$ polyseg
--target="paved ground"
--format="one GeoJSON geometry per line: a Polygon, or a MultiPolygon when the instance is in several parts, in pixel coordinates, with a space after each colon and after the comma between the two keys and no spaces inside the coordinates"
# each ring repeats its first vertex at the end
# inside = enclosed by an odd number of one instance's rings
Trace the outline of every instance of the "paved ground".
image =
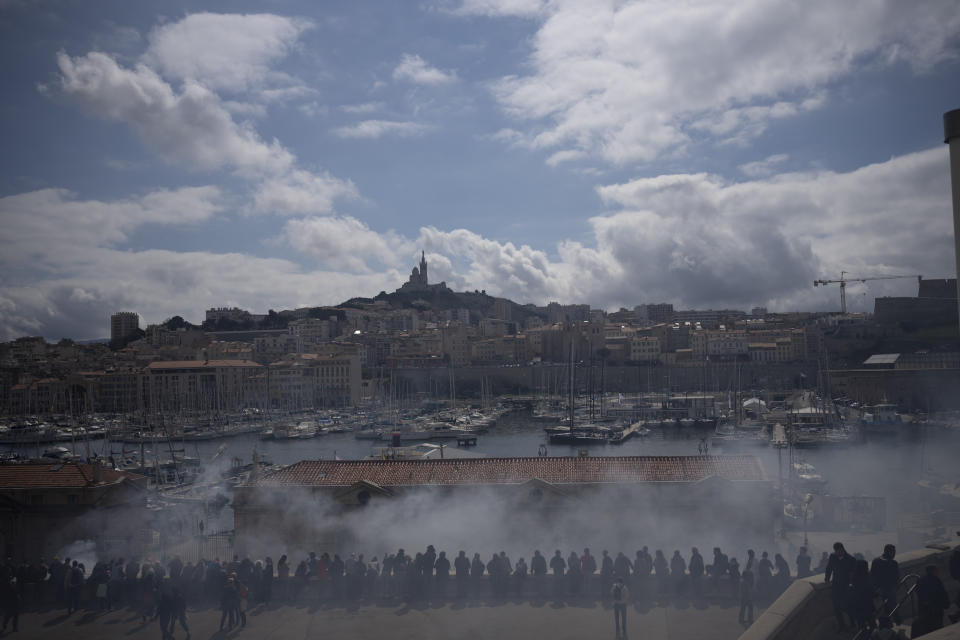
{"type": "MultiPolygon", "coordinates": [[[[187,612],[193,640],[256,638],[294,640],[320,638],[423,640],[462,638],[472,640],[505,640],[513,638],[562,640],[614,638],[613,612],[597,603],[569,604],[508,602],[503,604],[451,604],[410,608],[402,605],[366,605],[355,608],[274,606],[253,608],[248,614],[247,628],[226,633],[218,631],[219,612],[211,609],[187,612]]],[[[737,622],[738,609],[732,603],[699,608],[686,603],[652,607],[645,610],[634,607],[628,609],[629,638],[640,640],[736,640],[745,628],[737,622]]],[[[67,617],[62,609],[22,614],[19,633],[11,634],[9,630],[3,637],[50,639],[87,638],[159,639],[161,635],[157,622],[143,626],[138,615],[128,610],[105,613],[86,611],[67,617]]],[[[181,640],[186,636],[178,627],[176,637],[181,640]]]]}

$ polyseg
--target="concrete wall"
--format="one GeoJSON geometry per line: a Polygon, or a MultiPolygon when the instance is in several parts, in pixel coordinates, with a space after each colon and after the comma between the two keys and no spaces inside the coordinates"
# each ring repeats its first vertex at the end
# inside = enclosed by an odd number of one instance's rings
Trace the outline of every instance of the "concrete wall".
{"type": "MultiPolygon", "coordinates": [[[[741,636],[739,640],[814,640],[819,637],[835,637],[830,585],[824,582],[823,574],[795,581],[741,636]],[[826,629],[830,631],[829,636],[821,633],[826,629]]],[[[902,576],[913,573],[921,576],[926,565],[933,564],[938,566],[940,575],[951,595],[955,594],[956,583],[949,578],[949,558],[952,551],[948,549],[929,547],[897,555],[902,576]]]]}

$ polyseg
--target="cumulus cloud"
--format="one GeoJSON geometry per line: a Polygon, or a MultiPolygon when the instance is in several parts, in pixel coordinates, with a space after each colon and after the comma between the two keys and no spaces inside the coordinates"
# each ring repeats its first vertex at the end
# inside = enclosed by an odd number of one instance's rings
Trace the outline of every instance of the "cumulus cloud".
{"type": "Polygon", "coordinates": [[[789,154],[773,154],[762,160],[750,162],[739,165],[740,171],[745,175],[753,178],[766,177],[773,174],[778,168],[781,165],[789,159],[789,154]]]}
{"type": "Polygon", "coordinates": [[[343,138],[358,138],[375,139],[385,135],[412,136],[420,135],[430,130],[430,126],[414,122],[400,121],[372,120],[366,120],[355,124],[341,127],[334,129],[335,134],[343,138]]]}
{"type": "Polygon", "coordinates": [[[196,320],[212,303],[236,304],[255,310],[336,303],[365,291],[380,291],[385,282],[400,282],[400,274],[387,265],[377,272],[351,274],[343,268],[307,270],[289,259],[262,258],[240,253],[216,253],[200,251],[132,250],[126,245],[133,231],[155,225],[180,227],[199,223],[223,210],[218,189],[211,187],[194,187],[174,191],[158,190],[140,197],[113,201],[83,200],[64,190],[49,189],[0,198],[0,213],[5,225],[0,241],[0,267],[7,277],[0,285],[0,339],[7,340],[23,335],[42,335],[54,339],[62,337],[93,338],[108,335],[109,314],[118,309],[134,309],[150,323],[178,314],[196,320]]]}
{"type": "Polygon", "coordinates": [[[430,65],[418,55],[412,54],[404,54],[393,72],[393,79],[402,80],[425,85],[439,85],[453,83],[457,78],[456,73],[452,71],[444,71],[430,65]]]}
{"type": "Polygon", "coordinates": [[[177,92],[150,67],[140,63],[133,69],[122,68],[112,57],[92,51],[84,56],[72,57],[64,53],[58,54],[57,61],[60,72],[58,89],[64,95],[99,117],[124,123],[132,127],[144,143],[168,163],[185,165],[202,170],[233,168],[243,172],[283,172],[293,164],[294,156],[278,142],[267,143],[250,127],[237,124],[216,94],[198,84],[186,82],[181,92],[177,92]]]}
{"type": "Polygon", "coordinates": [[[467,0],[458,7],[465,14],[533,16],[539,23],[528,61],[529,73],[504,77],[492,85],[494,94],[508,114],[531,125],[525,137],[532,147],[554,150],[575,150],[593,154],[615,164],[650,160],[688,144],[692,137],[739,143],[763,132],[770,121],[821,107],[829,84],[869,64],[906,63],[921,71],[952,55],[949,44],[960,28],[960,14],[951,0],[934,0],[922,9],[897,1],[839,3],[821,0],[801,5],[784,0],[763,3],[702,0],[693,3],[649,2],[550,2],[495,0],[467,0]]]}
{"type": "Polygon", "coordinates": [[[294,170],[282,175],[266,179],[256,188],[251,209],[255,213],[293,214],[326,213],[332,211],[336,200],[357,198],[359,194],[354,184],[350,181],[339,180],[328,173],[315,174],[304,170],[294,170]]]}
{"type": "Polygon", "coordinates": [[[321,265],[350,273],[371,273],[374,266],[393,268],[406,266],[402,260],[413,254],[414,244],[393,231],[382,233],[374,232],[364,223],[350,216],[329,216],[292,220],[288,221],[284,228],[284,236],[289,244],[302,253],[311,256],[321,265]]]}
{"type": "Polygon", "coordinates": [[[108,202],[78,199],[74,194],[64,189],[45,189],[0,198],[0,213],[4,222],[4,233],[0,235],[2,260],[8,270],[35,269],[54,271],[84,261],[83,253],[88,247],[117,245],[126,241],[133,230],[148,224],[173,226],[192,225],[206,220],[223,210],[221,191],[213,185],[172,190],[160,189],[139,197],[108,202]]]}
{"type": "Polygon", "coordinates": [[[463,0],[455,6],[451,7],[454,12],[469,15],[488,15],[522,17],[533,17],[543,14],[548,7],[548,0],[463,0]]]}
{"type": "MultiPolygon", "coordinates": [[[[591,218],[584,239],[563,241],[553,249],[497,241],[467,229],[422,228],[415,240],[394,231],[381,232],[350,216],[315,216],[285,221],[280,238],[297,253],[317,261],[316,272],[289,260],[259,258],[243,254],[155,250],[131,251],[123,246],[134,230],[150,224],[192,224],[216,214],[221,208],[218,191],[208,187],[158,192],[114,202],[82,201],[65,191],[47,190],[0,198],[0,216],[6,223],[0,240],[0,268],[16,286],[0,285],[0,332],[9,338],[25,333],[87,337],[104,336],[109,311],[130,307],[152,322],[174,314],[196,317],[203,308],[222,302],[260,310],[310,304],[328,304],[400,285],[418,247],[427,249],[433,281],[443,279],[456,289],[481,289],[522,302],[577,302],[607,308],[666,300],[682,307],[745,308],[760,304],[776,310],[836,308],[836,292],[812,287],[812,280],[846,271],[859,276],[919,273],[928,277],[947,276],[954,267],[947,150],[940,146],[848,172],[805,171],[735,182],[707,174],[665,175],[598,187],[598,194],[609,212],[591,218]]],[[[868,311],[875,294],[915,295],[915,282],[897,280],[870,286],[869,296],[849,296],[852,308],[868,311]]]]}
{"type": "MultiPolygon", "coordinates": [[[[271,84],[289,85],[293,79],[275,70],[273,65],[292,51],[302,33],[313,26],[312,21],[269,14],[230,14],[194,13],[174,23],[157,26],[148,34],[149,46],[143,57],[144,62],[169,78],[199,83],[211,89],[245,92],[271,84]]],[[[306,87],[286,87],[283,91],[297,90],[302,92],[306,87]]],[[[290,97],[288,93],[276,95],[272,97],[290,97]]]]}
{"type": "Polygon", "coordinates": [[[243,112],[256,104],[238,102],[224,103],[219,96],[205,87],[188,80],[179,93],[146,64],[140,64],[132,69],[122,67],[112,58],[102,53],[93,52],[75,58],[62,53],[57,56],[60,75],[56,90],[97,116],[123,123],[131,127],[149,148],[168,163],[203,171],[230,170],[251,182],[255,200],[247,211],[277,213],[327,213],[332,210],[334,199],[356,197],[357,191],[353,184],[324,173],[315,174],[296,167],[296,156],[276,140],[264,141],[250,124],[238,124],[230,111],[243,112]]]}

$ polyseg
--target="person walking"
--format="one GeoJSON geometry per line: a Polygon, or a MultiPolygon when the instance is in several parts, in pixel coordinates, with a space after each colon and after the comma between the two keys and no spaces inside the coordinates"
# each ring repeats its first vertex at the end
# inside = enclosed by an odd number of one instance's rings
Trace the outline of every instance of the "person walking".
{"type": "Polygon", "coordinates": [[[897,588],[900,578],[899,565],[895,559],[896,549],[894,545],[888,544],[884,546],[882,555],[874,559],[870,568],[870,577],[874,587],[879,591],[884,603],[885,614],[891,617],[895,624],[900,624],[899,612],[894,611],[897,604],[897,588]]]}
{"type": "Polygon", "coordinates": [[[833,545],[834,553],[830,555],[824,574],[824,582],[831,582],[831,593],[833,608],[838,624],[838,631],[845,631],[847,627],[843,613],[847,612],[849,587],[856,562],[846,551],[842,543],[837,542],[833,545]]]}
{"type": "Polygon", "coordinates": [[[190,633],[186,618],[186,599],[181,588],[175,585],[171,590],[170,597],[170,615],[168,635],[172,640],[174,633],[175,627],[178,621],[182,628],[186,633],[186,640],[190,640],[190,633]]]}
{"type": "Polygon", "coordinates": [[[622,577],[618,576],[615,580],[610,592],[610,596],[613,602],[613,607],[616,629],[616,638],[627,639],[627,628],[626,615],[627,603],[629,600],[629,591],[622,577]]]}

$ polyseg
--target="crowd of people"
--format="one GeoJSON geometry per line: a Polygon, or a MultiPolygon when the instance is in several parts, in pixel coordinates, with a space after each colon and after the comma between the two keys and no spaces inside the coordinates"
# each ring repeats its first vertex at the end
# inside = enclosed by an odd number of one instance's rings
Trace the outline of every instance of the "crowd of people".
{"type": "MultiPolygon", "coordinates": [[[[186,608],[219,607],[222,628],[246,627],[248,607],[263,603],[354,602],[363,600],[442,601],[449,599],[526,597],[562,599],[599,598],[615,605],[672,597],[696,599],[723,596],[740,600],[739,620],[747,625],[753,621],[754,605],[772,602],[794,579],[822,573],[832,585],[832,597],[839,628],[855,627],[878,631],[891,625],[883,615],[878,620],[875,598],[881,601],[880,613],[897,620],[896,605],[900,573],[892,544],[870,566],[860,554],[850,556],[838,542],[832,555],[824,552],[815,566],[806,548],[799,549],[793,574],[783,555],[747,550],[742,563],[715,547],[707,560],[695,546],[686,557],[677,549],[670,555],[644,546],[631,557],[622,552],[593,554],[589,548],[564,554],[559,548],[550,556],[536,549],[528,561],[523,557],[513,560],[502,550],[486,558],[460,550],[453,558],[431,546],[412,555],[403,549],[377,557],[309,552],[296,561],[282,554],[275,564],[272,557],[201,560],[193,563],[174,558],[167,563],[118,559],[96,562],[89,572],[81,560],[68,558],[17,564],[10,561],[0,566],[0,603],[4,611],[4,631],[11,622],[15,631],[22,604],[58,603],[70,615],[82,606],[106,610],[122,607],[137,608],[144,624],[158,620],[165,638],[173,638],[176,624],[189,635],[186,608]]],[[[918,586],[919,624],[933,629],[950,603],[933,567],[918,586]]]]}

